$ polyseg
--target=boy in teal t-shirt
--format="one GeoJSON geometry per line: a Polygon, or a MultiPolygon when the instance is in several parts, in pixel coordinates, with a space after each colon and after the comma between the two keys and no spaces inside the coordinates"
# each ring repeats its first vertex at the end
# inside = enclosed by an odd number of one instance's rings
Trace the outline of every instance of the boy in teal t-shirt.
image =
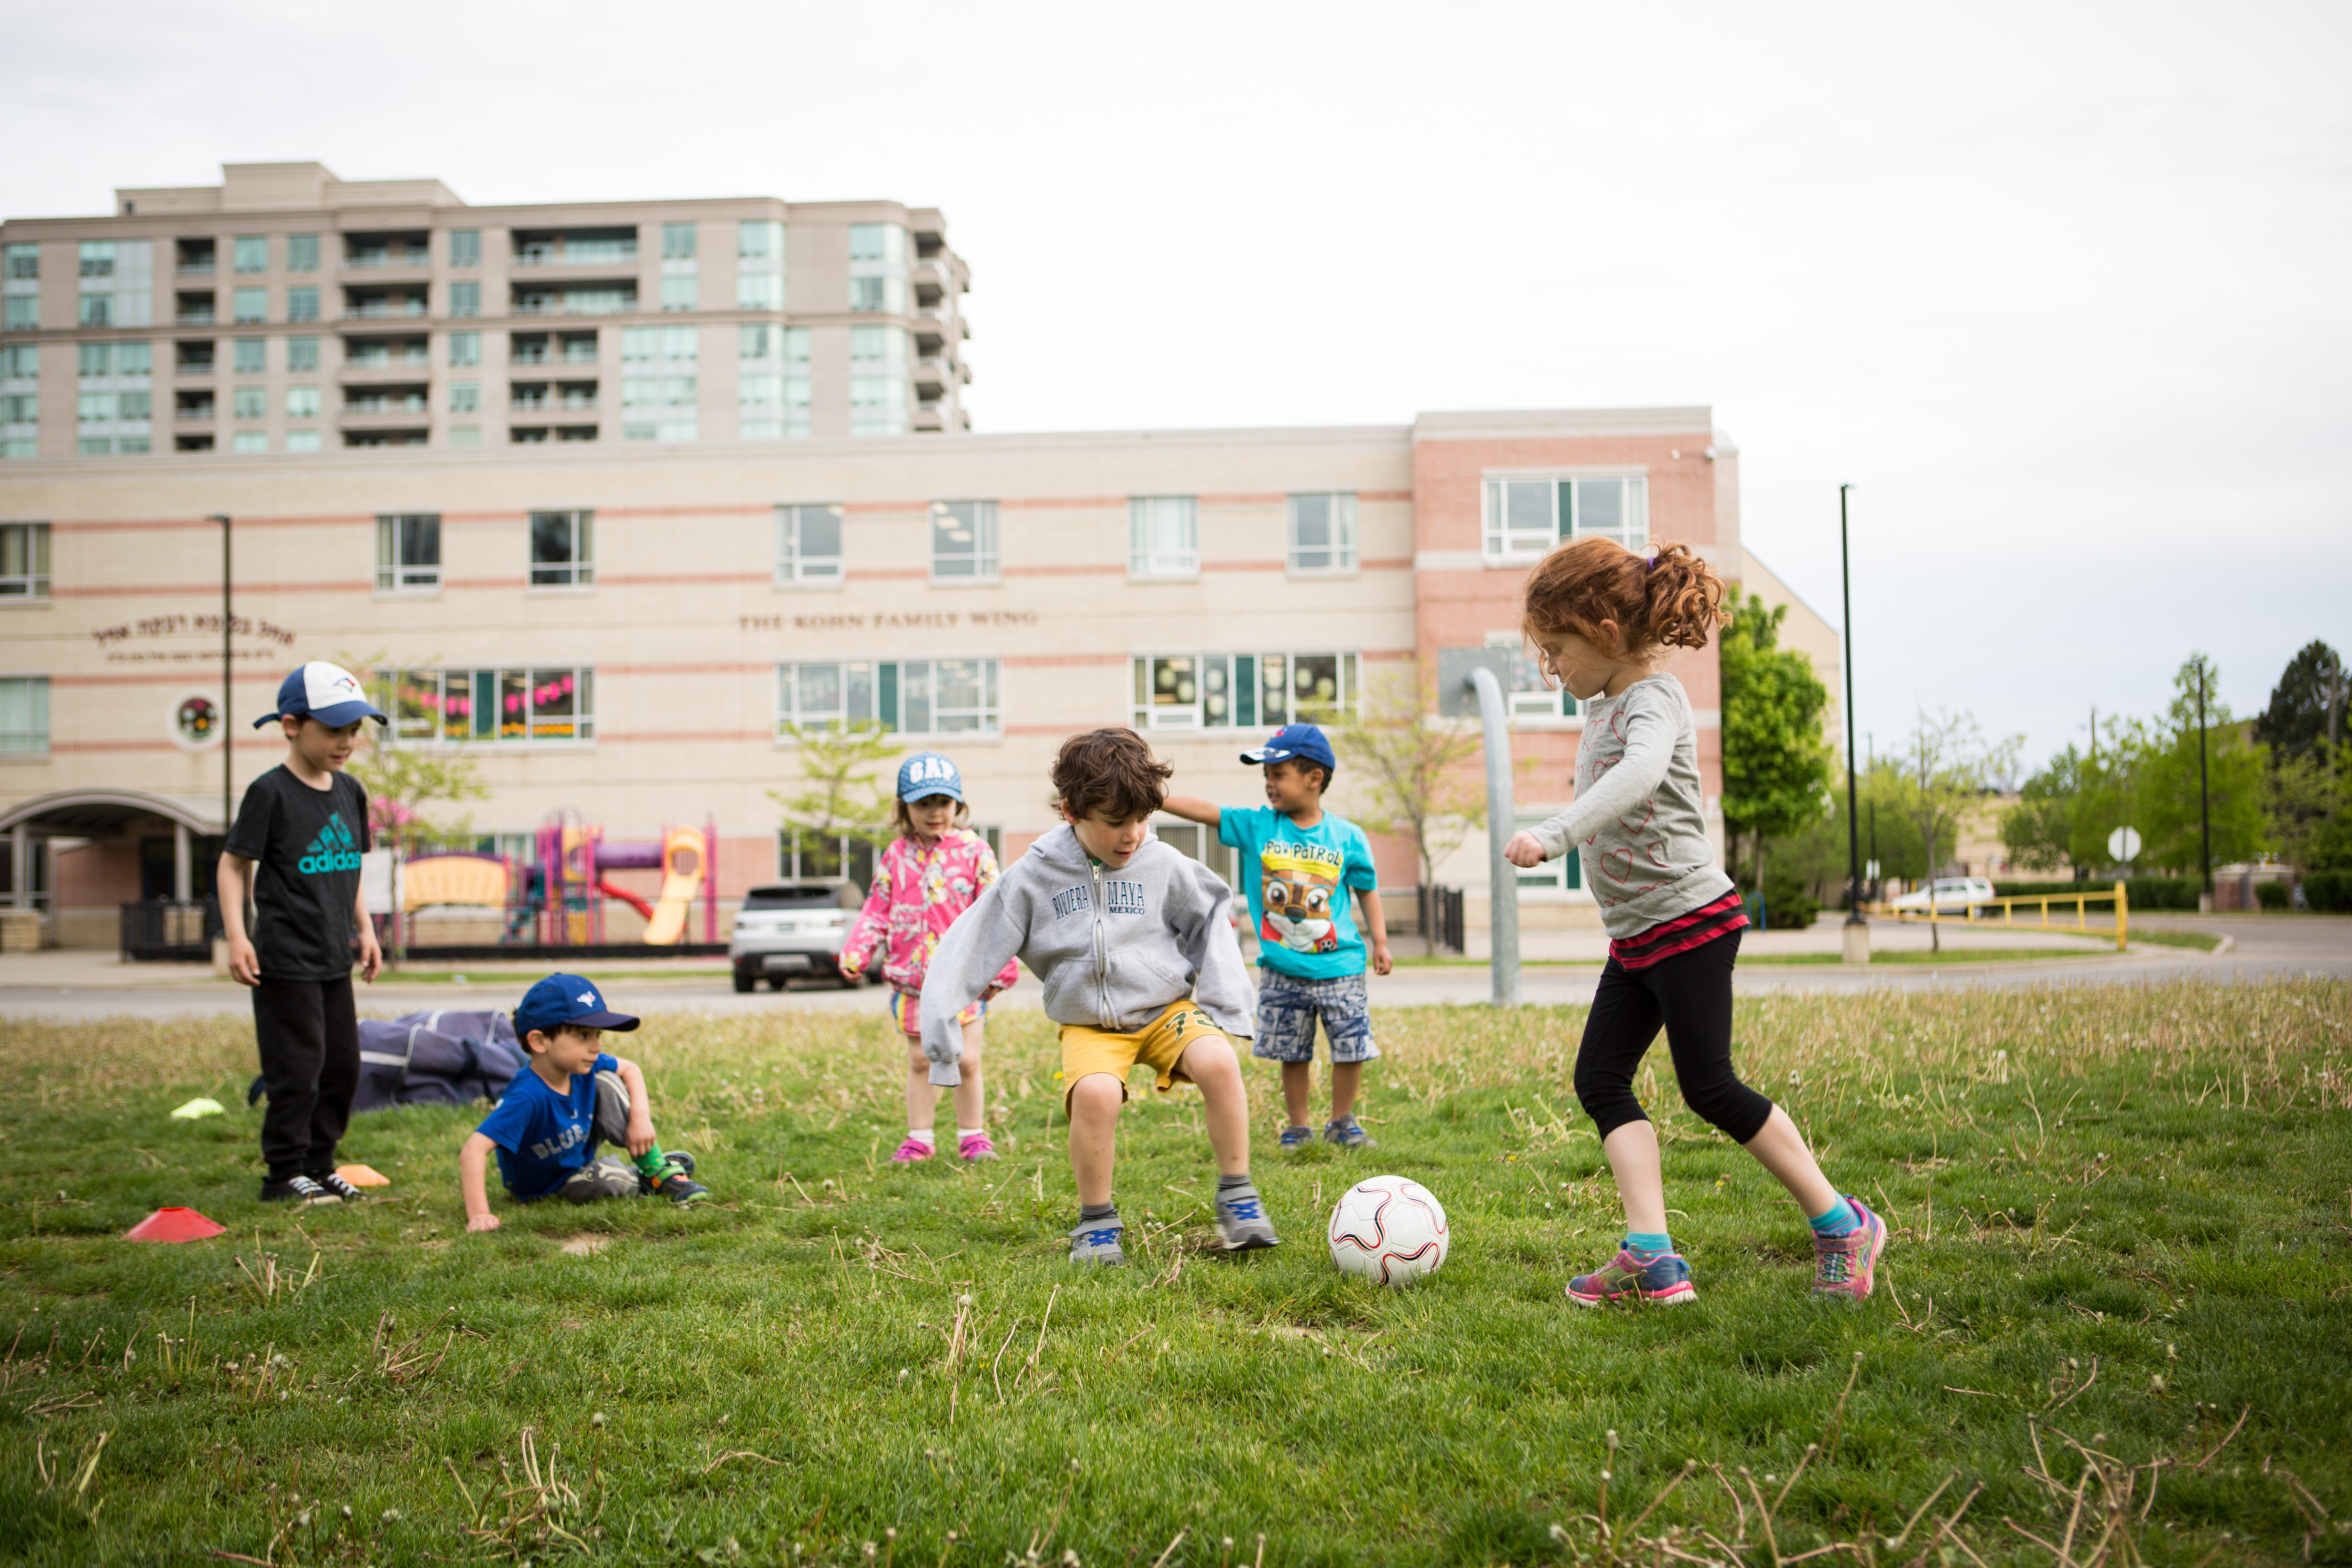
{"type": "Polygon", "coordinates": [[[1218,828],[1220,841],[1238,851],[1240,879],[1259,943],[1260,983],[1255,1056],[1281,1062],[1287,1121],[1280,1139],[1285,1151],[1301,1150],[1315,1139],[1308,1116],[1316,1027],[1318,1018],[1330,1046],[1332,1110],[1322,1138],[1348,1149],[1372,1146],[1353,1111],[1364,1063],[1380,1056],[1371,1036],[1366,972],[1367,931],[1372,971],[1384,975],[1392,969],[1370,845],[1360,827],[1322,809],[1322,797],[1336,769],[1336,757],[1318,726],[1288,724],[1241,760],[1264,765],[1267,806],[1223,809],[1201,797],[1171,796],[1163,807],[1172,815],[1218,828]],[[1360,929],[1350,908],[1350,890],[1363,907],[1360,929]]]}

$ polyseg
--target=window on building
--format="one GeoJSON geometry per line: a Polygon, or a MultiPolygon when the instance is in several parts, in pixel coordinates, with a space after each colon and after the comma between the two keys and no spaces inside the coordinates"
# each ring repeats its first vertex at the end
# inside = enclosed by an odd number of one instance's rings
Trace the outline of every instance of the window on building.
{"type": "Polygon", "coordinates": [[[254,454],[266,453],[268,449],[267,433],[257,431],[237,432],[232,440],[232,451],[240,454],[254,454]]]}
{"type": "Polygon", "coordinates": [[[480,364],[480,344],[481,335],[478,331],[449,332],[446,341],[447,363],[453,367],[469,367],[480,364]]]}
{"type": "Polygon", "coordinates": [[[850,310],[855,312],[873,312],[903,314],[907,312],[907,281],[898,277],[866,276],[851,278],[850,310]]]}
{"type": "Polygon", "coordinates": [[[999,577],[998,531],[998,506],[994,501],[934,502],[931,508],[931,575],[940,581],[990,581],[999,577]]]}
{"type": "Polygon", "coordinates": [[[284,449],[289,453],[308,453],[320,451],[321,447],[321,434],[316,429],[299,429],[289,432],[286,437],[284,449]]]}
{"type": "Polygon", "coordinates": [[[1137,497],[1130,499],[1130,577],[1189,577],[1198,575],[1199,563],[1196,499],[1192,496],[1137,497]]]}
{"type": "Polygon", "coordinates": [[[742,272],[738,275],[738,309],[779,312],[784,309],[784,275],[780,272],[742,272]]]}
{"type": "Polygon", "coordinates": [[[234,343],[234,372],[239,374],[257,374],[266,373],[268,339],[236,339],[234,343]]]}
{"type": "Polygon", "coordinates": [[[698,356],[698,331],[691,326],[674,327],[632,327],[623,329],[622,356],[625,363],[640,363],[656,361],[696,361],[698,356]]]}
{"type": "Polygon", "coordinates": [[[287,289],[287,311],[286,320],[289,322],[316,322],[319,319],[319,290],[313,287],[294,287],[287,289]]]}
{"type": "Polygon", "coordinates": [[[118,419],[126,422],[146,421],[152,417],[152,394],[144,391],[125,390],[117,393],[118,419]]]}
{"type": "Polygon", "coordinates": [[[457,281],[448,285],[448,315],[455,318],[468,318],[479,315],[481,284],[478,281],[457,281]]]}
{"type": "Polygon", "coordinates": [[[0,523],[0,599],[47,599],[50,595],[50,525],[46,522],[0,523]]]}
{"type": "Polygon", "coordinates": [[[783,252],[783,224],[777,220],[743,220],[738,224],[738,259],[759,261],[772,267],[782,262],[783,252]]]}
{"type": "Polygon", "coordinates": [[[662,226],[662,257],[664,260],[693,260],[698,255],[698,226],[691,222],[664,223],[662,226]]]}
{"type": "Polygon", "coordinates": [[[1505,694],[1507,711],[1514,717],[1549,718],[1575,717],[1580,710],[1577,700],[1545,678],[1538,655],[1520,631],[1497,631],[1488,633],[1484,642],[1488,648],[1506,651],[1511,656],[1505,694]]]}
{"type": "Polygon", "coordinates": [[[0,329],[10,331],[31,331],[38,328],[38,295],[29,294],[11,294],[0,300],[0,329]]]}
{"type": "Polygon", "coordinates": [[[98,437],[83,436],[79,438],[78,450],[79,456],[112,455],[115,449],[114,438],[110,437],[98,437]]]}
{"type": "Polygon", "coordinates": [[[257,419],[266,416],[266,389],[256,386],[236,387],[233,393],[232,416],[237,419],[257,419]]]}
{"type": "Polygon", "coordinates": [[[267,288],[239,288],[233,290],[233,320],[240,324],[258,323],[267,320],[267,288]]]}
{"type": "Polygon", "coordinates": [[[455,268],[471,268],[480,264],[480,231],[477,229],[454,229],[449,231],[447,239],[449,266],[455,268]]]}
{"type": "MultiPolygon", "coordinates": [[[[112,293],[85,292],[79,297],[79,325],[90,327],[108,327],[113,324],[113,297],[112,293]]],[[[197,319],[194,313],[183,310],[183,319],[197,319]]],[[[209,320],[210,313],[207,306],[201,319],[209,320]]]]}
{"type": "Polygon", "coordinates": [[[241,236],[236,237],[233,244],[234,270],[238,273],[262,273],[268,269],[268,243],[266,236],[241,236]]]}
{"type": "Polygon", "coordinates": [[[113,345],[110,342],[85,342],[78,345],[79,374],[84,378],[107,376],[112,374],[113,356],[113,345]]]}
{"type": "Polygon", "coordinates": [[[5,247],[5,279],[9,280],[37,279],[39,276],[38,246],[34,243],[11,243],[5,247]]]}
{"type": "Polygon", "coordinates": [[[875,722],[900,735],[1001,733],[1000,662],[992,658],[814,661],[781,662],[777,668],[777,732],[787,736],[793,729],[833,731],[849,723],[875,722]]]}
{"type": "Polygon", "coordinates": [[[869,886],[874,877],[875,855],[870,843],[845,836],[807,834],[789,828],[779,832],[778,872],[780,879],[792,882],[845,884],[862,889],[869,886]]]}
{"type": "Polygon", "coordinates": [[[115,394],[110,391],[86,392],[78,394],[78,418],[80,423],[111,423],[115,417],[115,394]]]}
{"type": "Polygon", "coordinates": [[[661,279],[660,307],[663,311],[690,311],[697,308],[698,281],[697,276],[689,275],[666,276],[661,279]]]}
{"type": "Polygon", "coordinates": [[[315,372],[320,369],[320,340],[313,337],[297,337],[286,340],[288,371],[294,373],[315,372]]]}
{"type": "Polygon", "coordinates": [[[294,385],[287,387],[286,412],[290,418],[317,418],[321,411],[321,389],[314,385],[294,385]]]}
{"type": "Polygon", "coordinates": [[[376,591],[380,593],[414,592],[437,592],[441,585],[440,515],[427,514],[382,514],[377,519],[376,591]]]}
{"type": "Polygon", "coordinates": [[[455,413],[472,413],[479,410],[479,384],[476,382],[455,382],[450,384],[448,411],[455,413]]]}
{"type": "Polygon", "coordinates": [[[585,510],[533,511],[530,515],[530,584],[534,586],[584,587],[593,584],[593,512],[585,510]]]}
{"type": "Polygon", "coordinates": [[[110,279],[114,276],[115,243],[109,241],[82,241],[79,245],[79,275],[83,279],[110,279]]]}
{"type": "Polygon", "coordinates": [[[315,235],[291,235],[287,237],[287,269],[290,272],[312,272],[318,270],[320,254],[319,237],[315,235]]]}
{"type": "Polygon", "coordinates": [[[1357,498],[1353,493],[1297,493],[1288,498],[1288,570],[1299,574],[1352,573],[1358,569],[1357,498]]]}
{"type": "Polygon", "coordinates": [[[1296,721],[1335,722],[1353,715],[1360,701],[1359,657],[1351,652],[1138,656],[1131,660],[1133,722],[1138,729],[1265,728],[1296,721]]]}
{"type": "Polygon", "coordinates": [[[1646,480],[1641,476],[1493,478],[1484,483],[1484,549],[1490,560],[1527,559],[1540,556],[1559,542],[1590,535],[1607,536],[1633,550],[1647,544],[1646,480]]]}
{"type": "Polygon", "coordinates": [[[37,423],[38,395],[31,393],[0,394],[0,425],[30,425],[37,423]]]}
{"type": "Polygon", "coordinates": [[[777,506],[777,549],[775,581],[780,585],[838,583],[845,575],[843,554],[845,508],[836,504],[785,504],[777,506]]]}
{"type": "Polygon", "coordinates": [[[117,374],[122,376],[144,376],[152,374],[153,344],[148,342],[124,342],[116,344],[115,365],[117,374]]]}
{"type": "Polygon", "coordinates": [[[17,677],[0,679],[0,754],[42,754],[49,749],[49,679],[46,677],[17,677]]]}
{"type": "Polygon", "coordinates": [[[859,224],[850,226],[849,258],[853,261],[904,262],[907,255],[907,230],[903,226],[893,224],[859,224]]]}
{"type": "MultiPolygon", "coordinates": [[[[1581,888],[1581,855],[1571,846],[1569,853],[1534,868],[1518,869],[1517,882],[1520,889],[1561,892],[1579,891],[1581,888]]],[[[1531,830],[1548,820],[1550,814],[1542,812],[1516,814],[1515,827],[1519,830],[1531,830]]]]}
{"type": "Polygon", "coordinates": [[[446,444],[453,447],[478,447],[481,443],[481,433],[479,426],[456,426],[449,428],[446,444]]]}
{"type": "Polygon", "coordinates": [[[394,742],[409,744],[571,742],[594,739],[594,681],[593,667],[401,669],[388,681],[394,742]]]}

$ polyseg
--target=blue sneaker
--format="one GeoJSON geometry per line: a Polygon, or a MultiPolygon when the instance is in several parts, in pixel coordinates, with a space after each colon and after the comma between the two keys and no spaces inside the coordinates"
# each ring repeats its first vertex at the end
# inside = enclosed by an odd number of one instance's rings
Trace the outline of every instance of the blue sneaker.
{"type": "Polygon", "coordinates": [[[1664,1305],[1681,1304],[1696,1299],[1687,1263],[1681,1255],[1669,1253],[1645,1257],[1622,1248],[1614,1259],[1600,1271],[1573,1277],[1565,1289],[1568,1298],[1580,1305],[1593,1308],[1613,1303],[1664,1305]]]}
{"type": "Polygon", "coordinates": [[[1296,1152],[1312,1146],[1316,1140],[1315,1131],[1307,1125],[1285,1125],[1280,1134],[1279,1150],[1287,1152],[1296,1152]]]}
{"type": "Polygon", "coordinates": [[[1321,1134],[1323,1141],[1349,1150],[1360,1150],[1377,1147],[1376,1142],[1360,1126],[1353,1114],[1347,1117],[1328,1121],[1321,1134]]]}
{"type": "Polygon", "coordinates": [[[1083,1221],[1070,1234],[1072,1245],[1070,1261],[1075,1264],[1121,1267],[1127,1262],[1120,1243],[1124,1223],[1115,1215],[1097,1221],[1083,1221]]]}
{"type": "Polygon", "coordinates": [[[1278,1245],[1278,1238],[1264,1210],[1262,1198],[1252,1185],[1219,1194],[1216,1205],[1216,1222],[1225,1250],[1234,1251],[1269,1247],[1278,1245]]]}

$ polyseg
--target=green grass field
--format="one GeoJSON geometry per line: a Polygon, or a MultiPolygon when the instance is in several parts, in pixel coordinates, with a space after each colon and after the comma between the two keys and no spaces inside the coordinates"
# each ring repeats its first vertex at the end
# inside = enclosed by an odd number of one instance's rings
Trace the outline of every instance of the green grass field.
{"type": "Polygon", "coordinates": [[[898,1071],[879,1016],[657,1019],[625,1047],[646,1066],[665,1142],[693,1150],[719,1200],[709,1208],[502,1206],[499,1233],[465,1235],[453,1153],[478,1113],[413,1109],[360,1119],[345,1153],[391,1175],[390,1195],[355,1210],[264,1211],[257,1205],[249,1030],[234,1022],[0,1027],[0,1557],[34,1562],[864,1563],[1444,1563],[1591,1562],[2171,1564],[2352,1560],[2352,988],[2313,984],[1741,1002],[1743,1068],[1798,1118],[1841,1183],[1883,1206],[1895,1233],[1874,1300],[1815,1303],[1803,1222],[1750,1160],[1679,1109],[1662,1047],[1643,1088],[1664,1136],[1670,1205],[1701,1299],[1671,1311],[1588,1313],[1563,1300],[1566,1276],[1608,1257],[1622,1222],[1595,1142],[1567,1087],[1580,1010],[1386,1012],[1366,1119],[1380,1150],[1276,1163],[1273,1074],[1253,1068],[1261,1183],[1286,1245],[1236,1261],[1208,1250],[1212,1171],[1191,1097],[1133,1105],[1123,1121],[1119,1189],[1134,1268],[1080,1278],[1061,1258],[1074,1213],[1047,1025],[1034,1012],[1001,1015],[990,1046],[1002,1163],[893,1169],[898,1071]],[[1419,1289],[1387,1293],[1338,1275],[1320,1240],[1328,1206],[1352,1179],[1386,1171],[1423,1179],[1452,1212],[1452,1261],[1419,1289]],[[179,1247],[123,1243],[121,1232],[163,1204],[197,1205],[230,1232],[179,1247]],[[238,1109],[183,1123],[167,1111],[199,1092],[238,1109]]]}

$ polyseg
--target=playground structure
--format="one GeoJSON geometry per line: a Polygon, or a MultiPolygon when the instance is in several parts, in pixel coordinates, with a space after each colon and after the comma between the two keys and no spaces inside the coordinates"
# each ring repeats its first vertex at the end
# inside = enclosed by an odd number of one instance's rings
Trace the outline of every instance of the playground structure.
{"type": "Polygon", "coordinates": [[[415,912],[427,908],[451,906],[504,909],[506,921],[499,946],[571,948],[608,946],[605,926],[606,900],[616,900],[635,910],[646,921],[645,945],[673,947],[695,942],[688,930],[699,898],[702,944],[719,942],[715,826],[667,828],[656,841],[607,841],[600,826],[582,824],[567,813],[552,819],[535,835],[530,858],[467,852],[419,855],[400,863],[396,921],[409,923],[394,937],[413,936],[415,912]],[[614,884],[606,874],[626,869],[658,869],[663,873],[660,889],[651,901],[614,884]]]}

